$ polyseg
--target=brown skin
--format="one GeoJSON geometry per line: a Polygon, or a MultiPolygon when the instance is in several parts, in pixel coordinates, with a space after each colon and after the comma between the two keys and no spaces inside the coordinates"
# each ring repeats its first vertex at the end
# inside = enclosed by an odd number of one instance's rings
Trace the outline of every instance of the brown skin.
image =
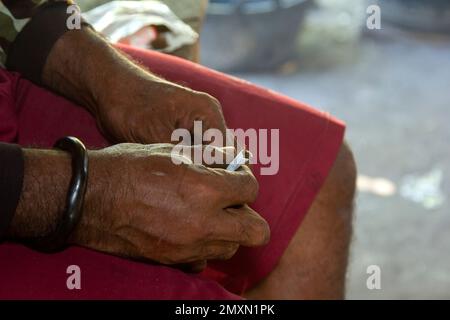
{"type": "MultiPolygon", "coordinates": [[[[246,204],[255,201],[258,187],[256,180],[247,167],[233,173],[223,169],[191,164],[173,165],[170,153],[172,145],[161,145],[119,144],[102,150],[89,152],[90,163],[88,188],[86,194],[82,219],[70,239],[71,243],[126,257],[151,260],[165,264],[200,263],[210,259],[229,259],[237,250],[239,245],[256,246],[267,243],[270,233],[266,222],[246,204]]],[[[25,176],[23,192],[10,229],[10,236],[17,240],[47,234],[52,231],[63,209],[71,171],[70,157],[65,152],[57,151],[25,149],[25,176]]]]}
{"type": "Polygon", "coordinates": [[[211,128],[217,128],[225,133],[226,127],[220,104],[215,98],[205,93],[192,90],[167,81],[152,74],[136,64],[115,49],[103,39],[89,29],[67,32],[55,45],[50,54],[43,73],[44,82],[55,91],[79,103],[90,111],[95,117],[99,126],[106,135],[116,142],[157,143],[165,142],[169,143],[173,129],[180,128],[192,129],[194,120],[202,120],[204,130],[211,128]]]}
{"type": "MultiPolygon", "coordinates": [[[[170,145],[151,145],[123,144],[90,153],[89,183],[81,221],[69,242],[117,255],[154,261],[166,264],[191,264],[198,271],[205,266],[205,260],[230,258],[240,246],[258,246],[268,242],[270,234],[268,224],[247,205],[256,199],[258,185],[247,166],[236,172],[228,172],[223,169],[190,164],[175,165],[170,158],[170,145]]],[[[157,143],[169,141],[173,130],[177,128],[191,129],[194,120],[202,120],[204,129],[215,128],[225,131],[225,122],[218,101],[209,95],[191,90],[161,79],[131,62],[90,29],[68,31],[54,46],[44,67],[43,80],[48,87],[85,107],[96,117],[98,125],[113,142],[157,143]]],[[[10,231],[10,236],[14,239],[48,234],[55,225],[63,209],[71,173],[69,157],[64,152],[27,149],[25,153],[25,174],[24,189],[10,231]]]]}

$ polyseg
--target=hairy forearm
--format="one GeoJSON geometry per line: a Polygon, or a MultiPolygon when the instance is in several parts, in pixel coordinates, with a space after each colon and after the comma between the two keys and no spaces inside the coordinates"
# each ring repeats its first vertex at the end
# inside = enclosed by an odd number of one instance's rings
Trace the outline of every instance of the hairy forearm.
{"type": "Polygon", "coordinates": [[[13,239],[17,239],[41,236],[48,234],[55,228],[58,217],[64,209],[66,195],[69,185],[71,174],[71,164],[70,155],[61,151],[29,149],[24,149],[24,178],[22,191],[18,206],[10,227],[9,236],[13,239]]]}
{"type": "Polygon", "coordinates": [[[98,106],[110,99],[110,95],[117,95],[119,90],[131,82],[141,79],[157,80],[158,78],[135,64],[108,43],[105,39],[89,28],[67,32],[56,42],[49,55],[43,70],[43,81],[45,85],[58,93],[67,97],[85,107],[96,115],[98,106]]]}
{"type": "MultiPolygon", "coordinates": [[[[24,239],[45,236],[54,231],[66,209],[67,198],[72,174],[72,164],[71,155],[65,151],[40,149],[24,149],[24,178],[22,191],[16,211],[9,228],[7,236],[10,240],[17,241],[24,239]]],[[[88,231],[86,225],[93,217],[88,217],[90,213],[95,213],[94,218],[101,221],[100,212],[109,206],[109,202],[105,201],[105,193],[110,193],[110,190],[105,190],[105,185],[109,186],[105,178],[111,176],[110,158],[104,156],[101,150],[88,150],[89,165],[87,189],[85,193],[82,218],[69,240],[70,244],[82,242],[88,231]]]]}

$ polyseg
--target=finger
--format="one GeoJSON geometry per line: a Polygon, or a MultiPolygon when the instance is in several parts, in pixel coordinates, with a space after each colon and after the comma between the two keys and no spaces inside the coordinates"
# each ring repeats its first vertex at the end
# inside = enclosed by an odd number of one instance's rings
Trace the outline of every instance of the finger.
{"type": "MultiPolygon", "coordinates": [[[[227,129],[225,139],[225,147],[223,147],[227,152],[228,157],[226,163],[228,164],[242,151],[244,152],[244,156],[246,160],[245,164],[246,164],[251,168],[253,160],[253,156],[251,152],[247,149],[245,143],[240,143],[238,137],[234,135],[233,130],[227,129]]],[[[215,140],[209,144],[218,147],[222,147],[222,140],[217,143],[217,139],[213,139],[215,140]]]]}
{"type": "Polygon", "coordinates": [[[202,257],[207,260],[227,260],[233,257],[239,248],[239,244],[234,242],[222,241],[213,241],[206,244],[202,249],[202,257]]]}
{"type": "Polygon", "coordinates": [[[245,205],[240,208],[228,208],[219,213],[215,218],[213,222],[209,227],[211,231],[211,237],[215,238],[214,240],[234,242],[244,246],[252,247],[267,244],[270,239],[270,229],[268,223],[257,213],[247,205],[245,205]]]}
{"type": "MultiPolygon", "coordinates": [[[[198,136],[195,127],[195,121],[201,121],[202,127],[202,131],[205,131],[209,129],[215,129],[222,134],[219,135],[223,138],[226,136],[226,125],[221,106],[219,101],[215,98],[203,92],[195,92],[189,91],[187,100],[191,105],[196,106],[189,115],[179,119],[178,127],[187,128],[190,132],[192,137],[198,136]]],[[[216,141],[213,143],[217,146],[224,146],[224,141],[216,141]]],[[[196,138],[202,140],[203,132],[198,137],[196,138]]]]}
{"type": "Polygon", "coordinates": [[[259,187],[256,179],[249,168],[245,164],[236,171],[228,171],[220,169],[214,169],[220,178],[215,180],[214,183],[216,183],[219,190],[219,204],[221,204],[222,208],[231,207],[252,203],[256,200],[259,187]]]}
{"type": "MultiPolygon", "coordinates": [[[[211,106],[211,108],[209,108],[210,112],[206,115],[205,119],[206,129],[214,128],[220,130],[224,135],[225,138],[226,134],[226,130],[227,128],[221,105],[219,101],[213,97],[209,96],[209,100],[208,102],[211,106]]],[[[223,143],[222,146],[224,145],[223,143]]]]}
{"type": "Polygon", "coordinates": [[[226,260],[231,258],[237,251],[239,247],[238,243],[226,241],[208,241],[200,246],[192,247],[187,254],[186,257],[181,260],[182,262],[172,265],[175,267],[186,272],[198,272],[203,270],[206,266],[206,260],[226,260]]]}

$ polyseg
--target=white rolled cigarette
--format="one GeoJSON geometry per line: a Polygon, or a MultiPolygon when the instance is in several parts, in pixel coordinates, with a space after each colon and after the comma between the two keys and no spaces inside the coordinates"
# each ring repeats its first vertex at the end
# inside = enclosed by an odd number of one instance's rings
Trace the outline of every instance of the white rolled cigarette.
{"type": "Polygon", "coordinates": [[[237,155],[230,163],[227,167],[226,170],[229,171],[235,171],[242,165],[246,163],[248,159],[245,156],[245,151],[243,150],[241,150],[237,155]]]}

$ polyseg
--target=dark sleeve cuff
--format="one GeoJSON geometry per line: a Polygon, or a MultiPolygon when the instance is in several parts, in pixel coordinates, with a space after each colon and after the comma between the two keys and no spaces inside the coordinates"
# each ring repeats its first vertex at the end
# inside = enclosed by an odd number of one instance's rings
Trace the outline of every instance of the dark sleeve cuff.
{"type": "MultiPolygon", "coordinates": [[[[47,57],[56,41],[66,32],[69,31],[67,24],[67,19],[71,16],[67,12],[67,7],[71,4],[68,0],[67,1],[52,2],[39,8],[28,23],[25,26],[8,49],[6,65],[8,69],[16,71],[20,73],[25,77],[38,84],[42,84],[41,76],[47,57]]],[[[82,20],[82,26],[88,24],[82,20]]]]}
{"type": "Polygon", "coordinates": [[[18,204],[22,190],[24,171],[24,162],[23,153],[21,147],[17,145],[0,143],[0,238],[4,237],[10,225],[18,204]]]}

